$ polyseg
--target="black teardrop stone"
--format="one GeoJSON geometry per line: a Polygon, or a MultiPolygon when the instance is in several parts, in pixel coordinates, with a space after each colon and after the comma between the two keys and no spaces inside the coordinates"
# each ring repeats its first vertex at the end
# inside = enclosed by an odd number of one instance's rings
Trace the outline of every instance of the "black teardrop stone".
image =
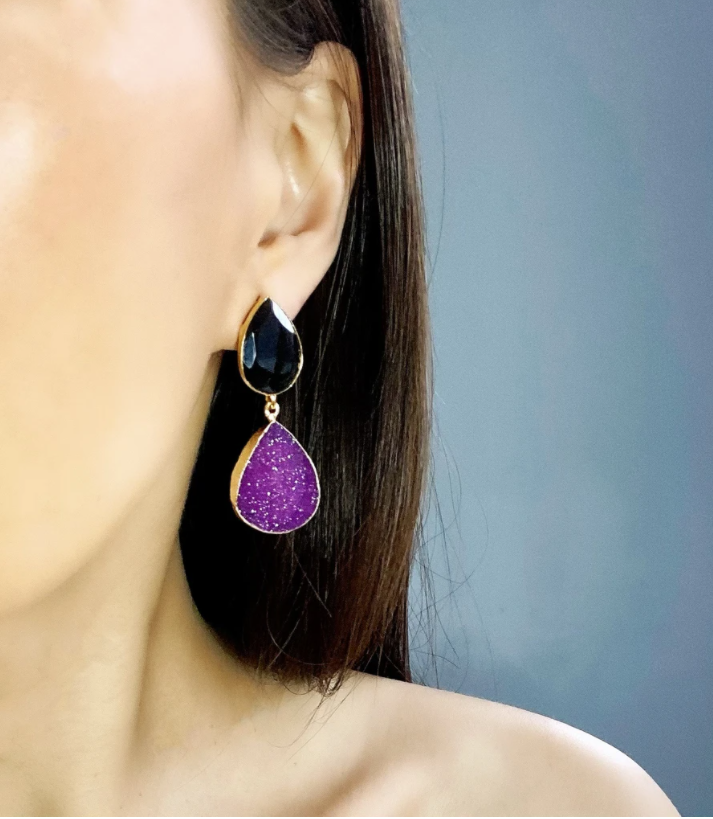
{"type": "Polygon", "coordinates": [[[242,366],[244,377],[253,389],[265,394],[277,394],[286,390],[293,384],[299,373],[302,355],[299,337],[290,319],[278,305],[270,299],[266,299],[255,312],[246,330],[241,349],[239,353],[242,357],[242,366]]]}

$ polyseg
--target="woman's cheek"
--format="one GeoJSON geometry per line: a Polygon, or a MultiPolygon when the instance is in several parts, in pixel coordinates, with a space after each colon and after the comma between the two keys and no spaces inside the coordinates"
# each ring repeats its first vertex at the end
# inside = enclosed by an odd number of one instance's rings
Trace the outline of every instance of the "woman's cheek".
{"type": "Polygon", "coordinates": [[[204,380],[232,271],[231,223],[239,233],[240,215],[235,200],[235,101],[216,22],[199,11],[210,4],[194,0],[176,0],[170,4],[144,0],[109,3],[33,2],[35,20],[18,12],[20,2],[0,3],[0,452],[0,601],[27,600],[61,580],[83,563],[148,487],[177,446],[204,380]],[[102,4],[117,15],[96,13],[102,4]],[[2,578],[13,577],[13,588],[5,588],[2,578]]]}

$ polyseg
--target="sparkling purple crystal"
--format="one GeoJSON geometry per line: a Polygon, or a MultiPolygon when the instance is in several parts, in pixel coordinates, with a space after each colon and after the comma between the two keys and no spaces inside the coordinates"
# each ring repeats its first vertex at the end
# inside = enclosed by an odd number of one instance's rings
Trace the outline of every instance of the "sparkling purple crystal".
{"type": "Polygon", "coordinates": [[[266,428],[252,452],[243,470],[237,489],[236,508],[240,516],[253,527],[269,533],[282,533],[291,531],[304,525],[314,514],[319,503],[320,491],[316,470],[310,458],[294,436],[277,421],[272,421],[266,428]]]}

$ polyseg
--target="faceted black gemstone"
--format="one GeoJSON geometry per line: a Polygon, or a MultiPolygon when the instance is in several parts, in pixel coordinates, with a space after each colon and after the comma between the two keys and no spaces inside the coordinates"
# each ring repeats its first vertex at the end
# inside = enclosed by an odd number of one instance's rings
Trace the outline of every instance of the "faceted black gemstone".
{"type": "Polygon", "coordinates": [[[277,394],[291,387],[299,372],[301,357],[301,344],[295,328],[290,319],[278,305],[270,299],[266,299],[255,312],[246,330],[241,350],[243,374],[248,383],[256,390],[265,394],[277,394]]]}

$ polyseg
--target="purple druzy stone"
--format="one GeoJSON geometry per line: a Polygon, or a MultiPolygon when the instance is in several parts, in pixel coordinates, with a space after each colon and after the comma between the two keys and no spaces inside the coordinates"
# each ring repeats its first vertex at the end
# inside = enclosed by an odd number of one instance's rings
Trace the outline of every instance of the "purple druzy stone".
{"type": "Polygon", "coordinates": [[[237,491],[236,506],[242,518],[253,527],[269,533],[285,533],[301,527],[313,516],[319,503],[320,493],[318,478],[312,461],[294,436],[277,421],[272,421],[266,428],[252,452],[241,476],[237,491]]]}

